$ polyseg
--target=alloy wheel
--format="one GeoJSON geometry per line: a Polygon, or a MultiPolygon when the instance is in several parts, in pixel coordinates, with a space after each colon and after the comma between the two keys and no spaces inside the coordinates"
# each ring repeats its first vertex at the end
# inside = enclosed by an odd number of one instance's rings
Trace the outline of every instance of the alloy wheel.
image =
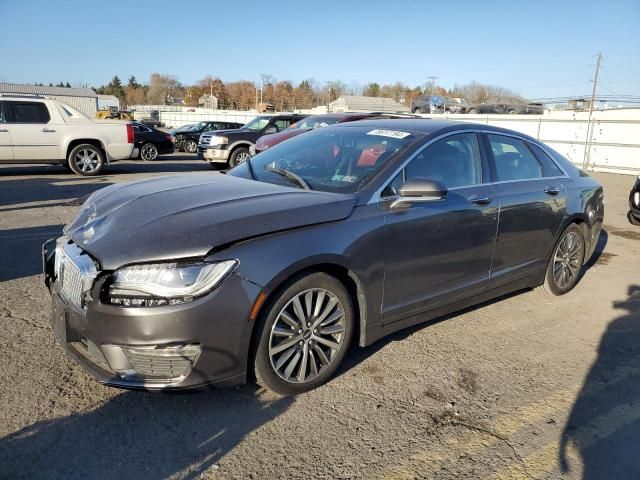
{"type": "Polygon", "coordinates": [[[251,156],[249,153],[241,152],[236,156],[235,161],[236,165],[238,165],[247,161],[251,156]]]}
{"type": "Polygon", "coordinates": [[[326,289],[314,288],[295,295],[280,311],[271,329],[268,353],[273,371],[283,380],[293,383],[305,383],[314,379],[331,365],[343,346],[346,326],[345,309],[336,295],[326,289]]]}
{"type": "Polygon", "coordinates": [[[156,147],[152,144],[147,144],[142,147],[141,155],[144,160],[154,160],[156,159],[158,155],[158,151],[156,147]]]}
{"type": "Polygon", "coordinates": [[[100,161],[99,155],[96,151],[89,149],[82,149],[77,152],[75,156],[75,163],[79,170],[80,170],[84,173],[90,173],[95,171],[99,169],[100,161]]]}
{"type": "Polygon", "coordinates": [[[567,288],[575,279],[579,273],[581,266],[581,257],[582,241],[579,235],[575,232],[571,231],[564,236],[559,243],[554,254],[553,273],[553,277],[558,287],[562,289],[567,288]]]}
{"type": "Polygon", "coordinates": [[[197,145],[195,141],[191,140],[190,140],[186,142],[185,146],[185,150],[189,153],[196,153],[197,149],[197,145]]]}

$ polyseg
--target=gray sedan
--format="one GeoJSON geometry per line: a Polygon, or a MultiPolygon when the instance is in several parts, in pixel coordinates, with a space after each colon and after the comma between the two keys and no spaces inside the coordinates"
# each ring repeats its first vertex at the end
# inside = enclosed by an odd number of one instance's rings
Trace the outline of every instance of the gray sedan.
{"type": "Polygon", "coordinates": [[[53,298],[53,331],[70,356],[104,384],[130,388],[172,389],[239,384],[251,379],[280,394],[297,394],[321,385],[333,375],[350,347],[369,345],[389,333],[516,290],[537,287],[555,296],[569,292],[580,278],[581,270],[596,246],[604,215],[602,186],[552,149],[523,134],[483,125],[416,119],[359,121],[315,130],[277,145],[224,174],[214,174],[164,177],[110,186],[91,195],[61,238],[48,241],[43,248],[45,279],[53,298]]]}

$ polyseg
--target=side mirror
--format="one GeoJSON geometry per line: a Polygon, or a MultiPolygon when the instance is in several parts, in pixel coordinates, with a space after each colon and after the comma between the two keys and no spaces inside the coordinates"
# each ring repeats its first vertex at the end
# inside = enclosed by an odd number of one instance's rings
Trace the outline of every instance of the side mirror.
{"type": "Polygon", "coordinates": [[[404,183],[398,191],[399,197],[391,203],[391,208],[414,203],[442,200],[447,196],[447,188],[441,183],[437,181],[424,178],[414,178],[404,183]]]}

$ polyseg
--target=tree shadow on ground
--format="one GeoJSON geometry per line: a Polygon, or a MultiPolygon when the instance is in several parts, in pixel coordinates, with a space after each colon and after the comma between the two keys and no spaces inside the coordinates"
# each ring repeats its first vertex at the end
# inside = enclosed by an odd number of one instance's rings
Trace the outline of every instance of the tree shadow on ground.
{"type": "Polygon", "coordinates": [[[126,392],[119,394],[93,410],[51,420],[40,421],[0,439],[0,470],[4,478],[56,478],[127,479],[180,477],[191,479],[196,478],[215,464],[247,435],[286,411],[295,402],[293,398],[264,399],[262,393],[253,387],[245,387],[232,390],[174,394],[139,392],[126,392]]]}
{"type": "Polygon", "coordinates": [[[559,452],[559,462],[563,473],[570,473],[575,466],[571,460],[575,451],[581,457],[583,468],[583,479],[623,479],[640,478],[640,458],[638,454],[640,446],[640,285],[633,285],[628,288],[628,299],[614,302],[614,307],[624,313],[609,324],[599,346],[597,359],[591,368],[575,403],[562,435],[559,452]]]}

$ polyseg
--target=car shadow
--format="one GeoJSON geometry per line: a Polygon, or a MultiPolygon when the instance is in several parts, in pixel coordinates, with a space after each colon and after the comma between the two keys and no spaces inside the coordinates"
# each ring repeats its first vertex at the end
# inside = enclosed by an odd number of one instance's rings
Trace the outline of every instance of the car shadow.
{"type": "Polygon", "coordinates": [[[211,467],[218,468],[217,463],[247,435],[285,412],[295,402],[292,397],[268,398],[262,390],[247,386],[233,390],[211,390],[204,392],[170,394],[128,391],[119,394],[94,409],[56,419],[39,421],[0,439],[0,470],[4,478],[75,478],[108,479],[172,478],[195,479],[211,467]]]}
{"type": "Polygon", "coordinates": [[[0,282],[26,277],[42,273],[41,247],[45,240],[62,235],[63,224],[52,225],[4,230],[0,230],[0,249],[3,253],[0,257],[0,282]]]}
{"type": "Polygon", "coordinates": [[[75,204],[75,199],[84,198],[97,190],[112,184],[108,179],[101,177],[94,178],[93,181],[71,177],[72,178],[45,178],[0,180],[0,212],[31,209],[75,204]]]}
{"type": "Polygon", "coordinates": [[[622,312],[620,316],[609,323],[599,345],[597,358],[586,377],[581,390],[573,406],[562,435],[558,454],[560,467],[564,475],[574,471],[576,455],[582,460],[583,480],[600,479],[621,479],[640,478],[640,459],[637,454],[640,439],[640,285],[630,285],[627,299],[613,303],[614,308],[622,312]]]}

